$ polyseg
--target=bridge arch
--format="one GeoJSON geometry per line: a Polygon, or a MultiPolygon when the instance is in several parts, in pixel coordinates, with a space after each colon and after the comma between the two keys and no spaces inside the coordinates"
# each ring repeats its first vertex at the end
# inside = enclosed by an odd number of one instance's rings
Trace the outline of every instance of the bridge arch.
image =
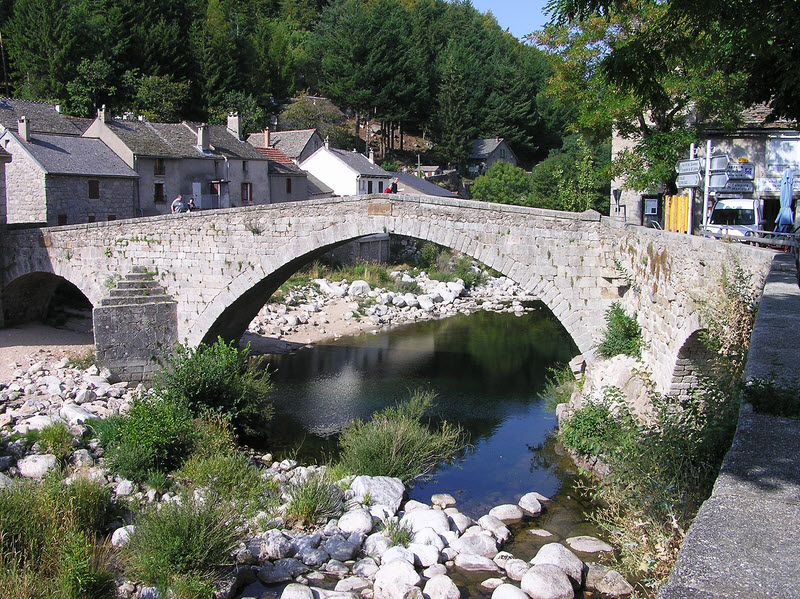
{"type": "MultiPolygon", "coordinates": [[[[454,237],[447,227],[433,224],[424,231],[417,224],[401,221],[389,231],[379,219],[368,219],[357,222],[339,222],[319,233],[293,239],[283,247],[279,258],[273,256],[264,258],[257,268],[241,271],[207,304],[197,317],[191,330],[184,340],[190,345],[213,341],[219,336],[229,340],[239,340],[272,293],[303,265],[337,247],[359,238],[385,232],[431,242],[447,248],[459,251],[484,264],[476,242],[472,244],[462,237],[454,237]]],[[[587,333],[579,305],[574,305],[565,297],[554,283],[537,272],[535,267],[517,260],[505,258],[490,266],[522,286],[529,293],[543,302],[563,325],[583,354],[594,354],[592,336],[587,333]]]]}
{"type": "Polygon", "coordinates": [[[712,373],[715,361],[715,356],[708,348],[703,339],[705,329],[698,328],[689,333],[678,352],[672,372],[669,395],[684,400],[690,399],[694,392],[702,387],[704,377],[712,373]]]}

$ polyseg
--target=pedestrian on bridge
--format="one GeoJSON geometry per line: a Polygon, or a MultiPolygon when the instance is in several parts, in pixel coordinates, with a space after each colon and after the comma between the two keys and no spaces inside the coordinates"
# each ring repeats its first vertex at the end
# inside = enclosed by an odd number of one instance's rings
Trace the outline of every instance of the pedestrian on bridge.
{"type": "Polygon", "coordinates": [[[188,211],[188,207],[186,202],[184,201],[183,196],[179,194],[173,201],[171,205],[171,211],[173,214],[178,213],[183,213],[188,211]]]}

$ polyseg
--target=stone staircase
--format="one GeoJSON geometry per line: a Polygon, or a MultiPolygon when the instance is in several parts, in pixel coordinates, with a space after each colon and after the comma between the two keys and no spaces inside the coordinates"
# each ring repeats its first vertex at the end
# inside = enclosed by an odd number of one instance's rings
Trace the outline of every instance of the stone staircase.
{"type": "Polygon", "coordinates": [[[142,268],[136,268],[119,280],[114,288],[110,290],[110,295],[100,301],[101,306],[107,307],[112,306],[121,306],[170,302],[174,301],[160,284],[153,280],[153,275],[142,268]]]}

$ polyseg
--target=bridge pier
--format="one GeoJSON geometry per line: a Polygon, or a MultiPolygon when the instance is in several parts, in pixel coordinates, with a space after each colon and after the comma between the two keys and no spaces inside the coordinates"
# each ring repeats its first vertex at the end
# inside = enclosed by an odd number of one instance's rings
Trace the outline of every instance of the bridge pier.
{"type": "Polygon", "coordinates": [[[178,342],[177,325],[177,304],[144,269],[137,269],[118,281],[110,296],[102,299],[100,305],[93,309],[94,336],[97,361],[125,381],[151,381],[156,373],[163,367],[166,358],[178,342]]]}

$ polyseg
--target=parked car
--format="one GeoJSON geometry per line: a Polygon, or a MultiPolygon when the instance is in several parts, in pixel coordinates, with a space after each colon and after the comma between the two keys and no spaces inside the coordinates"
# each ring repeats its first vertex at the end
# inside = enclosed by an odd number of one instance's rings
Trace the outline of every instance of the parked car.
{"type": "Polygon", "coordinates": [[[707,236],[717,236],[748,237],[753,236],[763,229],[763,208],[761,200],[750,198],[727,198],[718,200],[713,206],[706,232],[707,236]]]}

